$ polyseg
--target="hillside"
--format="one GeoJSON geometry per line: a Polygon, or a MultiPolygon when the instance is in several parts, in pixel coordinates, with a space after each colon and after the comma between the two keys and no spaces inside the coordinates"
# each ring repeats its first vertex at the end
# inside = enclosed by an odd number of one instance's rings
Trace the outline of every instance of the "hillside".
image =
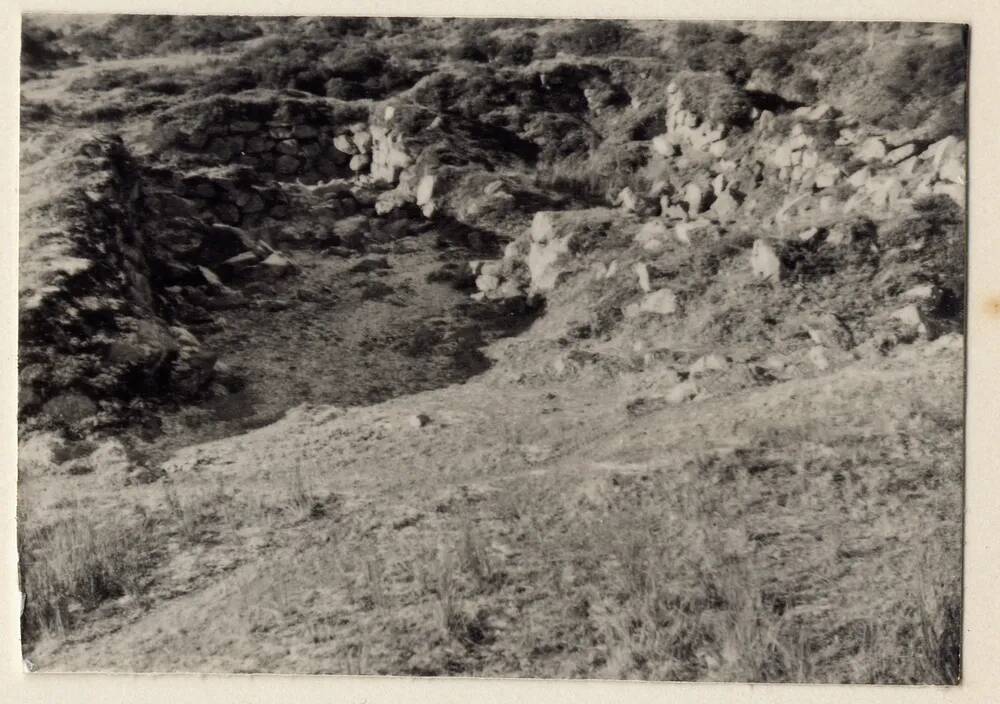
{"type": "Polygon", "coordinates": [[[19,528],[25,657],[42,670],[347,673],[821,682],[952,683],[960,676],[965,270],[965,33],[958,25],[143,17],[28,22],[22,69],[19,528]]]}

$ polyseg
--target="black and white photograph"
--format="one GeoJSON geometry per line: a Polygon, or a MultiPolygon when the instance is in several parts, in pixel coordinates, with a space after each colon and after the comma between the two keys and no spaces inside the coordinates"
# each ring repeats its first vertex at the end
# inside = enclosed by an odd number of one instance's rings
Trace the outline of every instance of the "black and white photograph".
{"type": "Polygon", "coordinates": [[[599,19],[27,13],[21,16],[17,300],[17,568],[22,663],[32,673],[238,673],[684,682],[958,685],[963,679],[963,540],[965,485],[969,25],[943,22],[599,19]]]}

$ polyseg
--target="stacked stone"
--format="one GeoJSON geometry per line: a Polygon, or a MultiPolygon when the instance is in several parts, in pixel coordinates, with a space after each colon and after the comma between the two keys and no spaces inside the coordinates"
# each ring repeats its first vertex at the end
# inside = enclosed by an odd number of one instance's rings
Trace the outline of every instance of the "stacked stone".
{"type": "Polygon", "coordinates": [[[675,156],[691,150],[707,153],[720,159],[728,149],[727,135],[729,126],[721,123],[715,124],[685,107],[685,96],[676,83],[671,82],[667,87],[666,133],[653,139],[653,147],[656,152],[664,156],[675,156]]]}
{"type": "Polygon", "coordinates": [[[266,218],[283,219],[289,215],[289,203],[287,197],[280,187],[272,182],[265,185],[260,184],[256,173],[246,168],[225,168],[201,169],[184,174],[178,173],[175,179],[175,193],[187,201],[193,215],[231,225],[253,226],[266,218]]]}
{"type": "Polygon", "coordinates": [[[196,152],[205,160],[218,165],[242,165],[252,168],[263,178],[282,181],[297,180],[307,183],[350,175],[349,158],[333,144],[338,133],[337,121],[328,106],[302,100],[286,99],[280,103],[266,104],[243,102],[237,100],[221,101],[205,113],[191,129],[180,128],[180,146],[187,152],[196,152]]]}

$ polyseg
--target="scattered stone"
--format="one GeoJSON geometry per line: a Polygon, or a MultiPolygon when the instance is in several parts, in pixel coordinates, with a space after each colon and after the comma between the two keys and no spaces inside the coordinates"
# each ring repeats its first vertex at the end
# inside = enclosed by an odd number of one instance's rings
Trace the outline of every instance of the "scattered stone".
{"type": "Polygon", "coordinates": [[[554,229],[553,220],[553,213],[545,211],[539,211],[533,217],[531,228],[531,238],[533,242],[540,243],[546,242],[553,233],[554,229]]]}
{"type": "Polygon", "coordinates": [[[485,186],[483,191],[485,195],[492,195],[502,189],[504,185],[504,181],[498,179],[491,182],[485,186]]]}
{"type": "Polygon", "coordinates": [[[818,345],[811,348],[808,354],[808,358],[817,369],[821,371],[828,369],[830,365],[824,347],[818,345]]]}
{"type": "Polygon", "coordinates": [[[699,376],[714,372],[725,371],[729,365],[729,361],[721,355],[717,354],[709,354],[701,357],[691,364],[688,371],[691,376],[699,376]]]}
{"type": "Polygon", "coordinates": [[[634,241],[640,244],[645,245],[651,242],[661,242],[667,238],[669,233],[668,229],[665,223],[659,219],[655,219],[644,223],[635,236],[634,241]]]}
{"type": "Polygon", "coordinates": [[[683,192],[683,201],[688,205],[688,213],[692,218],[702,212],[705,194],[702,188],[693,182],[686,185],[683,192]]]}
{"type": "Polygon", "coordinates": [[[251,251],[246,251],[227,259],[222,262],[224,269],[230,272],[235,273],[241,272],[246,270],[257,264],[259,259],[256,253],[251,251]]]}
{"type": "Polygon", "coordinates": [[[689,222],[685,222],[677,223],[674,228],[675,238],[680,242],[686,245],[692,244],[692,235],[699,233],[712,226],[711,222],[705,219],[699,219],[689,222]]]}
{"type": "Polygon", "coordinates": [[[667,135],[658,135],[652,139],[652,147],[654,151],[662,156],[670,157],[675,155],[675,145],[672,143],[667,135]]]}
{"type": "Polygon", "coordinates": [[[633,265],[633,269],[637,276],[640,289],[644,292],[648,293],[652,291],[647,264],[639,262],[633,265]]]}
{"type": "Polygon", "coordinates": [[[892,318],[910,327],[919,327],[923,325],[922,317],[916,305],[911,304],[897,310],[890,314],[892,318]]]}
{"type": "Polygon", "coordinates": [[[215,288],[222,288],[223,284],[220,278],[212,271],[206,267],[198,265],[197,268],[200,273],[207,284],[215,288]]]}
{"type": "Polygon", "coordinates": [[[676,296],[670,289],[660,289],[646,296],[640,305],[641,312],[648,312],[660,315],[668,315],[676,312],[677,306],[676,296]]]}
{"type": "Polygon", "coordinates": [[[613,204],[620,207],[624,212],[634,212],[638,205],[638,200],[635,194],[629,186],[620,191],[614,200],[613,204]]]}
{"type": "Polygon", "coordinates": [[[387,257],[379,255],[370,255],[364,257],[349,269],[353,273],[368,273],[373,271],[390,269],[391,267],[388,261],[387,257]]]}
{"type": "Polygon", "coordinates": [[[490,274],[484,274],[477,277],[475,281],[478,291],[489,292],[496,290],[500,285],[500,280],[497,276],[490,274]]]}
{"type": "Polygon", "coordinates": [[[901,297],[906,300],[911,300],[920,301],[932,299],[936,290],[932,284],[925,284],[912,287],[903,293],[901,297]]]}
{"type": "Polygon", "coordinates": [[[764,360],[763,365],[768,370],[778,373],[785,371],[788,366],[788,360],[783,356],[779,354],[771,354],[764,360]]]}
{"type": "Polygon", "coordinates": [[[670,389],[666,396],[669,403],[674,404],[679,404],[690,400],[698,396],[701,390],[694,382],[689,380],[676,385],[670,389]]]}
{"type": "Polygon", "coordinates": [[[766,240],[758,239],[754,242],[751,257],[751,267],[755,277],[765,281],[778,282],[781,277],[781,265],[780,260],[772,246],[766,240]]]}
{"type": "Polygon", "coordinates": [[[834,113],[833,109],[829,104],[821,103],[813,108],[808,114],[808,120],[817,121],[834,117],[834,113]]]}
{"type": "Polygon", "coordinates": [[[817,189],[822,189],[829,188],[836,185],[837,181],[840,176],[840,170],[831,164],[825,164],[818,168],[816,172],[815,182],[814,184],[817,189]]]}
{"type": "Polygon", "coordinates": [[[420,180],[417,186],[415,195],[417,205],[423,206],[431,202],[434,192],[436,180],[435,176],[431,174],[425,174],[420,180]]]}
{"type": "Polygon", "coordinates": [[[352,139],[355,145],[360,152],[365,153],[371,148],[372,142],[372,136],[370,132],[366,130],[361,130],[353,134],[352,139]]]}
{"type": "Polygon", "coordinates": [[[278,278],[282,277],[290,273],[295,268],[290,260],[275,251],[257,265],[261,270],[266,272],[270,276],[278,278]]]}
{"type": "Polygon", "coordinates": [[[899,163],[913,155],[916,149],[915,144],[909,143],[892,150],[886,155],[885,160],[889,163],[894,165],[899,163]]]}
{"type": "Polygon", "coordinates": [[[870,137],[864,141],[855,154],[856,157],[864,161],[875,161],[884,159],[886,155],[886,146],[884,140],[878,137],[870,137]]]}
{"type": "Polygon", "coordinates": [[[861,188],[865,186],[871,177],[871,169],[868,167],[863,167],[855,172],[847,179],[848,183],[856,188],[861,188]]]}
{"type": "Polygon", "coordinates": [[[730,191],[723,191],[712,204],[711,210],[721,222],[726,222],[733,219],[740,204],[730,191]]]}
{"type": "Polygon", "coordinates": [[[713,157],[720,158],[725,154],[728,148],[728,141],[724,138],[709,145],[708,151],[713,157]]]}
{"type": "Polygon", "coordinates": [[[408,423],[412,428],[418,429],[427,426],[431,421],[430,416],[420,413],[409,416],[408,423]]]}

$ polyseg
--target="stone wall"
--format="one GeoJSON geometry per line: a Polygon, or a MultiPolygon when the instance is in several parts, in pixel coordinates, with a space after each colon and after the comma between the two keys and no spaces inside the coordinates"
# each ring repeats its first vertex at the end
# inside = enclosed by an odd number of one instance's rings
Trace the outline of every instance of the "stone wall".
{"type": "Polygon", "coordinates": [[[21,291],[19,327],[19,414],[46,423],[75,429],[107,420],[114,403],[168,392],[174,399],[197,394],[211,382],[215,359],[175,318],[161,289],[163,273],[170,265],[155,254],[162,249],[152,240],[140,169],[119,138],[105,137],[84,144],[72,166],[77,187],[52,206],[50,240],[59,240],[65,251],[72,255],[72,268],[53,261],[39,288],[21,291]]]}
{"type": "Polygon", "coordinates": [[[179,152],[183,162],[216,166],[237,165],[253,168],[262,180],[301,181],[307,183],[351,175],[350,158],[334,146],[334,140],[349,124],[365,125],[368,109],[363,105],[343,103],[326,99],[298,98],[250,92],[236,97],[224,96],[186,105],[162,115],[163,149],[179,152]]]}

